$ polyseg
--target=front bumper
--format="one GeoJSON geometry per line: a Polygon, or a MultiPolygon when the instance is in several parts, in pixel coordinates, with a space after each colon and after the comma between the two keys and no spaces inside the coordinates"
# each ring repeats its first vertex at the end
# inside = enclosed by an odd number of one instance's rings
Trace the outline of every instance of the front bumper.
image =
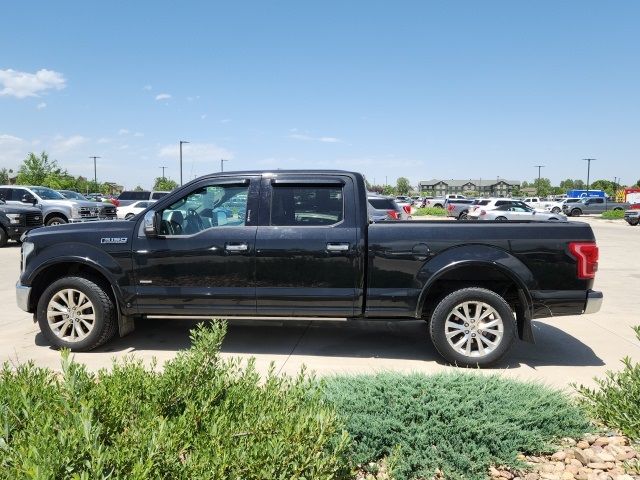
{"type": "Polygon", "coordinates": [[[589,314],[596,313],[600,310],[603,300],[603,296],[602,292],[596,291],[589,291],[587,295],[587,299],[585,307],[584,314],[589,314]]]}
{"type": "Polygon", "coordinates": [[[16,299],[18,307],[25,312],[29,312],[29,307],[31,290],[31,286],[25,286],[17,282],[16,285],[16,299]]]}
{"type": "Polygon", "coordinates": [[[20,240],[23,234],[28,232],[36,228],[39,228],[43,225],[33,226],[15,226],[7,225],[6,229],[8,236],[11,240],[20,240]]]}

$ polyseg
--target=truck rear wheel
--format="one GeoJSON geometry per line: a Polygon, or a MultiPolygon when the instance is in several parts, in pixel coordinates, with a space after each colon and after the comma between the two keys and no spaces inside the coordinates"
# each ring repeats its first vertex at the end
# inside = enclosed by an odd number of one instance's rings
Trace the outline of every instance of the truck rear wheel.
{"type": "Polygon", "coordinates": [[[581,209],[575,208],[570,212],[570,216],[576,216],[576,217],[581,215],[582,213],[581,209]]]}
{"type": "Polygon", "coordinates": [[[117,328],[116,309],[112,300],[104,289],[92,280],[81,277],[64,277],[52,283],[42,294],[37,305],[37,318],[41,331],[56,348],[67,348],[73,351],[86,351],[94,349],[113,337],[117,328]]]}
{"type": "Polygon", "coordinates": [[[65,219],[59,216],[51,216],[47,221],[45,225],[45,226],[49,226],[65,224],[68,223],[65,219]]]}
{"type": "Polygon", "coordinates": [[[450,363],[460,366],[486,367],[500,360],[510,348],[515,338],[516,327],[514,315],[510,307],[503,298],[492,291],[474,287],[457,290],[442,299],[433,312],[430,323],[430,337],[437,351],[450,363]]]}

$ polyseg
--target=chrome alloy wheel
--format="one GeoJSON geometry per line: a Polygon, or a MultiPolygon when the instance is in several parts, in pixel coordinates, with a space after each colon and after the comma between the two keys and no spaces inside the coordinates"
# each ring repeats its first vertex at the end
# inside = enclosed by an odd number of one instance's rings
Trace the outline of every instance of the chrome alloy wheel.
{"type": "Polygon", "coordinates": [[[503,320],[495,309],[486,303],[478,301],[469,301],[458,304],[449,312],[445,324],[445,333],[448,343],[456,352],[467,357],[483,357],[494,351],[500,344],[503,338],[504,330],[503,320]]]}
{"type": "Polygon", "coordinates": [[[47,306],[47,320],[52,332],[58,337],[68,342],[77,342],[82,340],[90,334],[94,327],[96,318],[93,304],[85,294],[78,290],[74,289],[63,289],[54,294],[47,306]]]}

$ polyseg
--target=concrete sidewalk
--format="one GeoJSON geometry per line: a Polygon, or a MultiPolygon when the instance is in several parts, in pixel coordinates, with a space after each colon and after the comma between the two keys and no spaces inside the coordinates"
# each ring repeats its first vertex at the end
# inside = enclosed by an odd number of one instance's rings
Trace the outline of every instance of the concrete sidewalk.
{"type": "MultiPolygon", "coordinates": [[[[630,227],[623,222],[586,219],[593,226],[600,248],[600,265],[595,288],[604,291],[605,299],[601,312],[594,315],[558,318],[535,322],[536,345],[517,342],[504,363],[484,372],[499,372],[509,377],[538,380],[550,385],[565,387],[572,382],[591,384],[593,376],[602,376],[606,370],[619,368],[621,358],[626,355],[640,362],[640,346],[630,326],[640,323],[636,298],[640,285],[640,272],[628,252],[637,252],[640,245],[640,227],[630,227]]],[[[325,322],[321,321],[253,322],[244,320],[230,322],[228,334],[223,346],[223,356],[255,357],[258,368],[264,372],[272,362],[277,371],[295,375],[303,365],[321,375],[335,373],[374,372],[383,370],[433,372],[452,370],[439,357],[428,339],[425,322],[419,321],[404,322],[388,321],[325,322]]],[[[32,360],[38,365],[59,369],[59,353],[49,348],[30,316],[17,308],[14,297],[14,285],[19,273],[19,247],[11,244],[0,251],[0,324],[3,334],[0,340],[0,360],[18,362],[32,360]]],[[[161,363],[174,356],[176,352],[189,346],[189,330],[198,322],[186,320],[149,320],[138,322],[137,329],[132,335],[116,340],[93,352],[76,354],[75,358],[92,369],[110,366],[112,358],[132,354],[149,361],[154,357],[161,363]]]]}

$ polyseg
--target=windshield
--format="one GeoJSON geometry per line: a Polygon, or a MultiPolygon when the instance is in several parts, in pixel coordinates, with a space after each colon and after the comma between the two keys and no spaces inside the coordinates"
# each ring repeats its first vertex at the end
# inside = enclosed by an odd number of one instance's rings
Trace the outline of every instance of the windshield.
{"type": "Polygon", "coordinates": [[[72,199],[83,200],[89,200],[81,194],[77,192],[69,191],[62,191],[58,193],[60,193],[66,198],[72,199]]]}
{"type": "Polygon", "coordinates": [[[51,189],[43,187],[31,187],[31,190],[35,192],[41,199],[50,200],[63,200],[66,198],[59,193],[51,189]]]}

